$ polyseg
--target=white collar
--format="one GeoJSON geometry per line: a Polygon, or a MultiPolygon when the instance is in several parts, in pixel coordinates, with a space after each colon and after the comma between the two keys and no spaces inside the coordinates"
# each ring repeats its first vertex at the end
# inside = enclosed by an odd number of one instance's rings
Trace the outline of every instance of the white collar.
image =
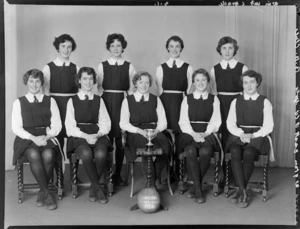
{"type": "Polygon", "coordinates": [[[65,66],[69,66],[70,64],[70,60],[62,61],[64,60],[62,60],[58,57],[53,61],[56,66],[63,66],[63,63],[65,63],[65,66]]]}
{"type": "Polygon", "coordinates": [[[81,90],[79,90],[79,92],[77,94],[80,99],[81,100],[85,100],[85,95],[88,95],[89,99],[89,100],[93,100],[94,96],[94,93],[92,91],[86,94],[87,93],[85,93],[81,90]]]}
{"type": "Polygon", "coordinates": [[[142,96],[144,95],[145,102],[146,101],[150,100],[149,99],[149,92],[145,94],[141,94],[141,93],[137,91],[133,93],[134,96],[136,101],[140,101],[142,96]]]}
{"type": "Polygon", "coordinates": [[[166,60],[167,65],[171,68],[173,65],[174,59],[177,67],[177,68],[181,67],[184,62],[181,58],[175,58],[177,59],[171,58],[167,61],[166,60]]]}
{"type": "Polygon", "coordinates": [[[121,57],[120,59],[115,59],[111,57],[112,58],[110,58],[107,60],[110,65],[115,65],[116,61],[118,64],[119,65],[123,65],[125,60],[121,57]]]}
{"type": "Polygon", "coordinates": [[[251,95],[249,95],[245,93],[242,95],[244,95],[244,99],[247,100],[249,100],[251,97],[252,100],[256,100],[259,96],[260,95],[256,92],[255,94],[251,95]]]}
{"type": "Polygon", "coordinates": [[[222,68],[222,69],[226,69],[228,64],[229,64],[229,65],[231,69],[235,68],[235,67],[237,63],[237,61],[233,58],[229,61],[223,60],[222,59],[220,63],[222,68]]]}
{"type": "Polygon", "coordinates": [[[199,99],[202,95],[202,99],[206,100],[208,97],[208,93],[209,92],[205,91],[201,93],[197,91],[195,91],[193,92],[193,96],[195,99],[199,99]]]}
{"type": "Polygon", "coordinates": [[[35,94],[33,94],[29,92],[24,96],[27,98],[29,102],[33,102],[34,100],[34,96],[36,96],[36,97],[40,103],[42,100],[44,95],[40,92],[34,95],[35,94]]]}

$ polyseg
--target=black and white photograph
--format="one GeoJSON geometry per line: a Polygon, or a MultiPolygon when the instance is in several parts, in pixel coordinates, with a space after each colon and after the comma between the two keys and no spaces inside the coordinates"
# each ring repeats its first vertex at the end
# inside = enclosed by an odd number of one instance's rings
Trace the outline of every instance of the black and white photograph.
{"type": "Polygon", "coordinates": [[[295,80],[300,68],[295,65],[299,60],[299,31],[297,27],[297,8],[294,4],[263,3],[252,1],[245,5],[240,2],[220,2],[216,5],[172,5],[172,1],[155,2],[151,5],[47,4],[20,4],[4,0],[5,97],[4,101],[5,121],[1,127],[5,137],[3,141],[4,187],[4,228],[23,226],[168,226],[189,226],[260,225],[296,226],[298,222],[298,156],[299,118],[298,109],[300,81],[295,80]]]}

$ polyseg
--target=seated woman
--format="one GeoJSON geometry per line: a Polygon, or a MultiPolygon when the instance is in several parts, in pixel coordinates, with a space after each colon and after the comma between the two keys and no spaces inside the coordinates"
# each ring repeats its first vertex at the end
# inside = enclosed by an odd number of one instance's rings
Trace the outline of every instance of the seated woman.
{"type": "Polygon", "coordinates": [[[264,96],[257,93],[257,89],[262,81],[262,76],[258,73],[252,70],[248,70],[241,75],[241,81],[244,94],[239,96],[232,101],[229,112],[226,124],[231,135],[229,137],[226,144],[225,152],[231,152],[231,165],[233,174],[236,182],[239,188],[233,199],[233,203],[243,208],[248,206],[250,198],[246,191],[247,185],[254,168],[254,161],[258,159],[259,154],[266,155],[269,153],[270,148],[270,144],[267,137],[273,130],[274,122],[273,124],[272,106],[269,100],[264,96]]]}
{"type": "Polygon", "coordinates": [[[23,156],[29,161],[31,171],[37,182],[40,188],[37,199],[36,204],[39,208],[45,205],[48,210],[53,210],[57,208],[55,200],[48,188],[49,181],[52,175],[54,164],[59,153],[59,149],[52,139],[60,133],[62,127],[58,107],[54,99],[41,93],[41,89],[44,82],[43,72],[37,69],[33,69],[26,72],[23,77],[24,84],[27,85],[28,93],[24,96],[14,101],[12,112],[12,132],[17,135],[14,142],[14,150],[13,163],[15,166],[17,159],[23,156]]]}
{"type": "MultiPolygon", "coordinates": [[[[158,97],[148,92],[153,80],[151,75],[147,72],[137,72],[134,76],[132,81],[137,90],[133,94],[128,96],[123,101],[121,109],[120,125],[121,129],[127,131],[127,142],[129,147],[130,155],[127,155],[127,159],[133,161],[136,159],[136,152],[137,148],[145,148],[148,141],[147,138],[145,129],[155,129],[154,134],[156,136],[153,140],[154,148],[162,147],[163,154],[156,157],[155,162],[151,164],[152,168],[152,184],[155,188],[156,179],[160,179],[162,170],[168,161],[168,156],[170,148],[171,147],[166,136],[162,133],[167,127],[166,115],[162,103],[158,97]]],[[[145,157],[142,157],[143,166],[143,170],[146,176],[147,168],[147,161],[145,157]]]]}
{"type": "Polygon", "coordinates": [[[195,91],[184,98],[181,105],[181,109],[179,123],[182,133],[179,139],[179,147],[178,152],[182,152],[184,148],[187,155],[187,165],[193,180],[194,185],[188,196],[190,198],[195,197],[195,202],[199,204],[205,202],[205,199],[202,192],[202,184],[203,178],[209,167],[213,151],[218,149],[218,145],[213,133],[218,131],[221,124],[220,103],[218,98],[208,92],[208,88],[210,81],[209,73],[204,69],[197,69],[192,76],[192,82],[195,88],[195,91]],[[199,156],[199,163],[198,160],[198,154],[199,156]]]}
{"type": "Polygon", "coordinates": [[[96,82],[96,74],[93,68],[87,67],[81,67],[76,77],[76,83],[80,91],[74,96],[70,98],[67,104],[66,121],[65,119],[66,132],[68,137],[67,152],[68,158],[73,153],[77,154],[81,160],[86,173],[91,183],[89,194],[89,200],[93,202],[97,201],[103,204],[107,203],[108,201],[100,185],[99,180],[103,172],[107,156],[107,152],[111,150],[112,146],[107,134],[109,133],[111,126],[111,122],[104,103],[101,97],[92,92],[93,87],[96,82]]]}

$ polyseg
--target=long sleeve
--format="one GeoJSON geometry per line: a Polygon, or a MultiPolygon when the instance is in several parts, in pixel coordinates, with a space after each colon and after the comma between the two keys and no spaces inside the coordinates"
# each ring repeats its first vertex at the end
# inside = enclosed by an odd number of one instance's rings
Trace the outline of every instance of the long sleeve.
{"type": "Polygon", "coordinates": [[[213,111],[213,113],[210,120],[206,130],[205,133],[208,135],[214,132],[216,132],[218,131],[222,121],[221,120],[220,106],[220,102],[217,96],[214,96],[213,111]]]}
{"type": "Polygon", "coordinates": [[[124,98],[123,102],[122,103],[120,117],[120,122],[119,124],[121,129],[131,133],[137,133],[138,128],[134,126],[130,123],[130,116],[128,102],[127,98],[124,98]]]}
{"type": "Polygon", "coordinates": [[[239,137],[244,131],[240,128],[237,126],[236,121],[237,123],[236,112],[236,99],[234,99],[231,103],[227,119],[226,123],[227,125],[227,127],[230,133],[234,135],[239,137]]]}
{"type": "Polygon", "coordinates": [[[191,93],[192,87],[192,81],[193,69],[191,65],[189,65],[187,70],[187,74],[188,86],[186,93],[189,94],[191,93]]]}
{"type": "Polygon", "coordinates": [[[191,126],[189,117],[188,112],[188,110],[187,97],[184,97],[183,101],[182,101],[180,113],[179,124],[180,128],[184,134],[185,133],[191,135],[194,131],[191,126]]]}
{"type": "Polygon", "coordinates": [[[211,81],[210,86],[210,91],[211,89],[210,93],[216,95],[217,95],[217,89],[215,75],[214,67],[213,67],[210,72],[211,81]]]}
{"type": "Polygon", "coordinates": [[[71,98],[68,100],[66,112],[66,117],[65,122],[66,132],[69,137],[81,137],[83,133],[77,126],[76,119],[75,121],[75,116],[73,102],[72,98],[71,98]]]}
{"type": "Polygon", "coordinates": [[[261,128],[261,129],[254,133],[253,132],[253,137],[264,137],[271,133],[272,132],[274,127],[273,116],[273,109],[271,104],[269,100],[267,99],[264,100],[263,119],[263,124],[261,128]]]}
{"type": "Polygon", "coordinates": [[[15,100],[13,104],[12,115],[12,129],[13,133],[23,139],[30,139],[30,138],[32,135],[23,128],[23,120],[21,115],[21,111],[20,100],[18,99],[16,100],[15,100]]]}
{"type": "Polygon", "coordinates": [[[162,94],[163,90],[162,86],[163,76],[163,70],[161,66],[161,65],[157,67],[156,72],[156,82],[158,90],[158,96],[160,96],[162,94]]]}
{"type": "Polygon", "coordinates": [[[62,128],[62,125],[59,110],[56,102],[52,97],[51,99],[51,104],[50,108],[51,112],[51,121],[50,130],[46,133],[49,135],[53,136],[57,136],[60,132],[62,128]]]}
{"type": "Polygon", "coordinates": [[[134,74],[135,76],[136,71],[133,65],[131,64],[130,63],[129,71],[129,75],[130,79],[129,77],[130,85],[130,89],[128,91],[128,95],[130,95],[134,93],[134,86],[132,81],[134,74]]]}
{"type": "Polygon", "coordinates": [[[104,76],[103,69],[103,65],[101,62],[98,66],[97,71],[97,87],[99,94],[103,94],[103,89],[102,85],[103,81],[103,74],[104,76]]]}
{"type": "Polygon", "coordinates": [[[43,92],[45,95],[49,95],[50,93],[50,70],[49,65],[45,65],[42,71],[44,76],[43,92]]]}
{"type": "Polygon", "coordinates": [[[111,129],[111,121],[108,113],[104,102],[102,98],[100,100],[100,110],[98,120],[99,120],[98,123],[99,129],[98,133],[102,135],[104,135],[108,134],[111,129]]]}
{"type": "Polygon", "coordinates": [[[166,129],[167,127],[167,122],[164,108],[160,99],[159,98],[158,96],[157,98],[157,106],[156,110],[158,118],[157,124],[157,128],[156,129],[160,131],[160,132],[166,129]]]}

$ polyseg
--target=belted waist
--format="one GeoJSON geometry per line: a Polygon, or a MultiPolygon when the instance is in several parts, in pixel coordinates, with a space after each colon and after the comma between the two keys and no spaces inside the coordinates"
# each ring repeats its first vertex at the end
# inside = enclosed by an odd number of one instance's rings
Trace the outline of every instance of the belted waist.
{"type": "Polygon", "coordinates": [[[261,128],[261,126],[252,126],[248,125],[250,126],[243,125],[239,125],[239,127],[246,128],[261,128]]]}
{"type": "Polygon", "coordinates": [[[180,94],[181,93],[185,93],[185,91],[173,90],[163,90],[163,93],[175,93],[180,94]]]}
{"type": "Polygon", "coordinates": [[[95,123],[76,123],[79,125],[93,125],[97,123],[95,123]]]}
{"type": "Polygon", "coordinates": [[[203,124],[208,124],[210,122],[202,121],[190,121],[190,123],[195,123],[198,124],[196,123],[203,124]]]}
{"type": "Polygon", "coordinates": [[[104,90],[104,92],[111,93],[126,93],[126,91],[124,90],[104,90]]]}
{"type": "Polygon", "coordinates": [[[238,94],[242,95],[242,92],[218,92],[218,94],[223,95],[240,95],[238,94]]]}
{"type": "Polygon", "coordinates": [[[51,96],[56,96],[67,97],[76,95],[76,93],[50,93],[51,96]]]}

